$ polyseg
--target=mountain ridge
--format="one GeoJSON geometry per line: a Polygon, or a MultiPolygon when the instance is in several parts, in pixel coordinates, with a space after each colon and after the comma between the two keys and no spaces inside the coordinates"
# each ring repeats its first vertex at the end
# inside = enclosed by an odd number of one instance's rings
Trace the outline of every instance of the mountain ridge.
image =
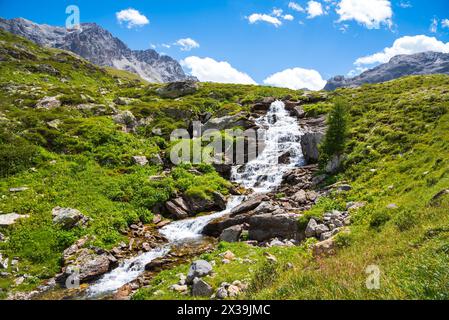
{"type": "Polygon", "coordinates": [[[0,18],[0,28],[17,35],[22,36],[44,47],[51,47],[70,51],[97,65],[111,67],[121,70],[125,70],[137,74],[142,78],[150,82],[170,82],[186,80],[192,78],[185,74],[179,62],[169,56],[161,55],[153,49],[141,50],[132,50],[122,41],[113,35],[108,31],[95,23],[82,23],[80,30],[69,30],[63,27],[52,26],[45,24],[38,24],[23,18],[6,19],[0,18]]]}
{"type": "Polygon", "coordinates": [[[389,62],[368,70],[353,78],[347,78],[341,75],[334,77],[328,81],[324,89],[324,90],[331,91],[343,87],[356,87],[368,83],[372,84],[384,82],[400,78],[400,77],[414,75],[443,74],[449,74],[449,53],[444,53],[429,51],[408,55],[398,55],[391,58],[389,62]]]}

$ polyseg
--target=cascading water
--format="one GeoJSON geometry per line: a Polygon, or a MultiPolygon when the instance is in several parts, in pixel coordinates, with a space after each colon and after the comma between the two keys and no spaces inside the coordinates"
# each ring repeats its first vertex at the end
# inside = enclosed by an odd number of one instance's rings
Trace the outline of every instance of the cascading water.
{"type": "Polygon", "coordinates": [[[289,169],[302,165],[304,162],[300,141],[303,134],[300,130],[296,118],[292,117],[285,108],[285,104],[280,101],[276,101],[271,106],[266,115],[256,120],[256,124],[261,128],[266,129],[265,138],[265,147],[257,158],[240,167],[233,168],[232,179],[247,188],[251,188],[258,193],[265,193],[270,191],[281,183],[284,173],[289,169]],[[286,155],[290,158],[288,164],[279,163],[279,157],[286,155]]]}
{"type": "MultiPolygon", "coordinates": [[[[303,157],[301,149],[300,140],[302,134],[295,118],[290,116],[283,102],[277,100],[271,106],[267,114],[255,121],[258,126],[266,130],[265,141],[265,148],[256,159],[239,168],[234,168],[232,178],[236,182],[259,193],[268,192],[280,184],[284,173],[289,169],[303,164],[303,157]],[[279,157],[286,154],[290,157],[289,163],[285,164],[278,163],[279,157]]],[[[245,197],[233,197],[229,200],[226,210],[210,215],[173,222],[158,231],[169,240],[169,244],[125,261],[117,268],[104,276],[88,289],[88,297],[93,298],[112,293],[124,285],[133,281],[143,273],[146,265],[155,259],[162,257],[169,253],[172,247],[202,237],[201,233],[207,223],[228,213],[243,201],[245,197]]]]}

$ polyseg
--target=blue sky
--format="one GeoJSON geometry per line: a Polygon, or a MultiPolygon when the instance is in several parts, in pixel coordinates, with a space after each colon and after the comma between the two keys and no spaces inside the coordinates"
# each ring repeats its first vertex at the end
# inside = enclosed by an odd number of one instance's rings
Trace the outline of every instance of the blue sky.
{"type": "Polygon", "coordinates": [[[23,17],[36,22],[63,26],[67,17],[65,10],[68,5],[76,5],[80,8],[81,22],[95,22],[107,29],[133,49],[148,49],[153,45],[157,50],[182,61],[187,72],[192,72],[202,80],[229,82],[251,82],[264,83],[295,88],[310,82],[313,88],[322,86],[322,80],[340,74],[356,73],[388,59],[392,54],[429,50],[449,52],[449,19],[449,0],[318,0],[314,1],[300,0],[130,0],[111,1],[79,0],[67,1],[63,0],[15,1],[0,0],[0,16],[6,18],[23,17]],[[117,13],[131,8],[139,12],[137,17],[128,11],[120,16],[135,19],[136,24],[129,26],[129,21],[118,21],[117,13]],[[190,39],[195,41],[184,41],[184,47],[174,44],[181,39],[190,39]]]}

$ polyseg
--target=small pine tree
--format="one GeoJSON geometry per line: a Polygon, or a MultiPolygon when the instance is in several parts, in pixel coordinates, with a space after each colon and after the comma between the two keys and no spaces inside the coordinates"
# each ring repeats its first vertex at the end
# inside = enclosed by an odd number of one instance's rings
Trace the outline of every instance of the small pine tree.
{"type": "Polygon", "coordinates": [[[330,160],[335,156],[340,156],[344,153],[346,145],[346,141],[348,133],[348,121],[347,104],[342,100],[337,100],[334,105],[333,109],[329,112],[327,123],[328,129],[322,142],[320,146],[320,164],[321,168],[324,168],[328,162],[330,160]]]}

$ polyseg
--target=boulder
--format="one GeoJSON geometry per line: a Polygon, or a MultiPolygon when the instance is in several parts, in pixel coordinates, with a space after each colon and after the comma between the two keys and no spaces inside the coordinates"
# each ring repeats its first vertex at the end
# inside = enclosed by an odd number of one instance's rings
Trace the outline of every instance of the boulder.
{"type": "Polygon", "coordinates": [[[140,166],[145,166],[149,163],[148,159],[144,156],[133,156],[132,159],[135,165],[136,164],[140,166]]]}
{"type": "Polygon", "coordinates": [[[197,297],[210,297],[213,293],[213,289],[208,283],[201,279],[197,278],[196,277],[193,281],[192,290],[192,296],[197,297]]]}
{"type": "Polygon", "coordinates": [[[133,130],[137,126],[137,122],[135,117],[131,111],[127,110],[112,116],[113,119],[115,123],[123,126],[124,131],[129,132],[133,130]]]}
{"type": "Polygon", "coordinates": [[[228,228],[224,230],[223,231],[220,236],[219,239],[220,241],[229,242],[238,242],[242,233],[243,228],[242,227],[241,225],[237,225],[228,228]]]}
{"type": "Polygon", "coordinates": [[[2,253],[0,253],[0,269],[8,269],[9,263],[9,259],[7,257],[3,258],[2,253]]]}
{"type": "Polygon", "coordinates": [[[238,206],[231,210],[231,216],[235,216],[252,210],[257,208],[262,202],[268,200],[268,197],[264,195],[259,195],[251,198],[243,202],[238,206]]]}
{"type": "Polygon", "coordinates": [[[239,113],[235,115],[230,115],[218,118],[213,118],[206,122],[202,127],[202,131],[211,130],[211,129],[220,130],[231,129],[235,127],[242,127],[243,129],[247,129],[253,127],[254,123],[248,119],[246,113],[239,113]]]}
{"type": "Polygon", "coordinates": [[[324,241],[322,241],[314,245],[312,250],[313,254],[315,257],[322,256],[327,256],[335,254],[336,250],[336,248],[334,238],[331,238],[324,241]]]}
{"type": "Polygon", "coordinates": [[[81,284],[98,278],[102,275],[108,272],[113,266],[114,259],[106,253],[100,254],[95,253],[94,251],[86,248],[83,248],[76,252],[73,256],[69,257],[70,263],[63,268],[63,273],[58,277],[58,281],[65,281],[70,275],[76,274],[81,284]]]}
{"type": "Polygon", "coordinates": [[[157,94],[163,98],[167,98],[174,99],[188,95],[193,94],[198,91],[198,83],[195,81],[190,80],[186,81],[183,81],[170,83],[161,88],[157,89],[157,94]]]}
{"type": "Polygon", "coordinates": [[[38,101],[35,107],[38,109],[46,109],[48,110],[60,107],[61,106],[61,102],[59,101],[57,97],[44,97],[38,101]]]}
{"type": "Polygon", "coordinates": [[[173,218],[180,219],[184,219],[188,217],[189,216],[188,212],[178,205],[176,204],[172,201],[167,201],[169,202],[166,202],[165,206],[169,213],[175,217],[173,218]]]}
{"type": "Polygon", "coordinates": [[[10,226],[14,224],[20,219],[29,218],[29,215],[20,215],[16,213],[11,213],[9,214],[0,214],[0,227],[6,227],[10,226]]]}
{"type": "Polygon", "coordinates": [[[228,296],[228,292],[226,288],[222,286],[217,290],[217,291],[215,295],[217,299],[222,300],[226,299],[228,296]]]}
{"type": "Polygon", "coordinates": [[[298,219],[297,215],[291,214],[281,214],[277,215],[269,214],[261,214],[263,215],[252,216],[249,221],[249,239],[254,240],[261,241],[265,241],[274,238],[300,239],[303,238],[300,233],[298,223],[298,219]]]}
{"type": "Polygon", "coordinates": [[[305,236],[308,238],[315,237],[316,235],[316,229],[318,225],[318,224],[315,219],[310,219],[306,228],[305,232],[305,236]]]}
{"type": "Polygon", "coordinates": [[[286,152],[280,156],[278,158],[278,163],[281,164],[290,164],[291,159],[291,155],[290,151],[288,151],[286,152]]]}
{"type": "Polygon", "coordinates": [[[319,145],[321,142],[324,136],[324,134],[320,132],[309,132],[304,134],[301,138],[301,146],[304,157],[305,160],[307,164],[310,164],[317,163],[319,159],[319,145]]]}
{"type": "Polygon", "coordinates": [[[355,211],[362,208],[366,206],[366,202],[348,202],[346,205],[346,210],[349,211],[355,211]]]}
{"type": "Polygon", "coordinates": [[[333,174],[337,173],[338,171],[341,167],[343,160],[344,157],[341,155],[335,155],[326,165],[325,169],[326,173],[333,174]]]}
{"type": "Polygon", "coordinates": [[[202,232],[205,235],[215,237],[219,237],[224,230],[230,227],[237,225],[241,225],[249,222],[251,214],[243,214],[232,217],[228,214],[213,220],[207,224],[204,228],[202,232]]]}
{"type": "Polygon", "coordinates": [[[72,228],[76,226],[80,226],[87,222],[87,218],[79,211],[71,208],[67,208],[55,207],[52,211],[53,223],[58,225],[67,230],[72,228]]]}
{"type": "Polygon", "coordinates": [[[216,163],[212,164],[216,171],[224,178],[229,180],[231,179],[232,171],[232,165],[230,164],[225,164],[223,163],[215,164],[216,163]]]}
{"type": "Polygon", "coordinates": [[[197,260],[192,263],[188,272],[186,279],[186,283],[188,284],[192,284],[194,279],[197,278],[201,278],[211,274],[213,270],[212,265],[208,262],[204,260],[197,260]]]}
{"type": "Polygon", "coordinates": [[[207,212],[215,210],[222,210],[226,209],[226,200],[223,195],[217,192],[213,192],[210,198],[202,198],[195,195],[184,195],[183,197],[191,215],[203,212],[207,212]]]}
{"type": "Polygon", "coordinates": [[[300,190],[292,196],[292,200],[299,204],[306,204],[307,202],[308,201],[306,192],[304,190],[300,190]]]}
{"type": "Polygon", "coordinates": [[[150,157],[149,162],[154,165],[163,165],[164,163],[160,155],[159,154],[155,154],[150,157]]]}

